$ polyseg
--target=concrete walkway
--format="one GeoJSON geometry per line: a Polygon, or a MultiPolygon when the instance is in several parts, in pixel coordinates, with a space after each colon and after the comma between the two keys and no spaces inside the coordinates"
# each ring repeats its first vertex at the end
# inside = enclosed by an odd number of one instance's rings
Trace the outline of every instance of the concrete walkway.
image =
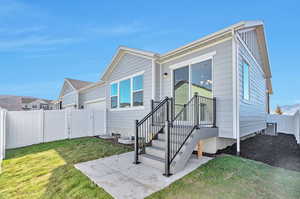
{"type": "Polygon", "coordinates": [[[182,171],[168,178],[163,176],[161,171],[155,168],[150,167],[143,164],[134,165],[133,160],[134,154],[131,152],[122,154],[77,164],[74,166],[90,178],[94,182],[99,186],[103,188],[116,199],[141,199],[146,197],[166,187],[175,181],[181,178],[187,174],[194,170],[211,159],[212,158],[206,157],[198,159],[193,155],[187,164],[186,168],[182,171]]]}

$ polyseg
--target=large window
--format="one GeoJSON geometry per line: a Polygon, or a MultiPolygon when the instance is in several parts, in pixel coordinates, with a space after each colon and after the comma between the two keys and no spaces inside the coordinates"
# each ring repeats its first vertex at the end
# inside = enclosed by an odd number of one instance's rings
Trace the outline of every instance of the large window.
{"type": "Polygon", "coordinates": [[[117,108],[127,108],[134,107],[143,106],[143,75],[136,75],[124,80],[111,84],[111,107],[112,109],[117,108]]]}
{"type": "Polygon", "coordinates": [[[250,99],[250,92],[249,77],[249,64],[244,61],[243,62],[243,82],[242,80],[243,84],[243,99],[248,100],[250,99]]]}

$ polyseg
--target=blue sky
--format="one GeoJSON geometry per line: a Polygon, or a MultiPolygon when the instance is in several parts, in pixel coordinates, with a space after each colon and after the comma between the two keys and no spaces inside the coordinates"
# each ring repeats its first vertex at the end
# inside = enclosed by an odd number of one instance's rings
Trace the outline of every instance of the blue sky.
{"type": "Polygon", "coordinates": [[[0,88],[0,94],[7,94],[33,96],[45,98],[56,99],[62,85],[64,77],[76,78],[89,81],[97,81],[102,72],[111,59],[119,45],[123,45],[163,53],[242,20],[263,20],[265,24],[273,79],[274,94],[272,98],[272,106],[288,104],[300,103],[300,92],[294,92],[300,87],[300,68],[297,60],[300,50],[300,14],[299,10],[300,4],[296,1],[271,1],[252,1],[247,3],[242,1],[146,1],[62,1],[54,0],[50,1],[30,0],[0,0],[0,65],[1,69],[0,88]]]}

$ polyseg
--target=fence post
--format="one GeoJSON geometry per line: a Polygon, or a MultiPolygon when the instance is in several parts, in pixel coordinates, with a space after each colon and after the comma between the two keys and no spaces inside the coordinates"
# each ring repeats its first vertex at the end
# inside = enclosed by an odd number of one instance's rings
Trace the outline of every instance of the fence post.
{"type": "Polygon", "coordinates": [[[45,130],[44,125],[44,120],[45,122],[44,117],[45,113],[44,115],[44,111],[45,110],[41,109],[41,127],[42,139],[42,143],[45,143],[45,135],[44,128],[45,130]]]}
{"type": "Polygon", "coordinates": [[[135,153],[134,160],[134,164],[138,164],[140,163],[138,159],[139,142],[138,129],[138,120],[135,120],[135,124],[134,122],[135,128],[135,146],[134,149],[135,147],[134,155],[135,153]]]}
{"type": "Polygon", "coordinates": [[[217,117],[216,110],[216,97],[213,97],[213,128],[216,128],[216,115],[217,117]]]}

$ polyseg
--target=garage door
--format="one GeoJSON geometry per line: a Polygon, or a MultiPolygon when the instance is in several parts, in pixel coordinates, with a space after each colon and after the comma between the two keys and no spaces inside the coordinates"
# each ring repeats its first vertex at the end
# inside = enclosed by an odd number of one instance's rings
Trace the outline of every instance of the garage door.
{"type": "Polygon", "coordinates": [[[93,110],[105,110],[106,106],[105,105],[105,101],[99,101],[97,102],[89,103],[85,104],[86,109],[93,110]]]}

